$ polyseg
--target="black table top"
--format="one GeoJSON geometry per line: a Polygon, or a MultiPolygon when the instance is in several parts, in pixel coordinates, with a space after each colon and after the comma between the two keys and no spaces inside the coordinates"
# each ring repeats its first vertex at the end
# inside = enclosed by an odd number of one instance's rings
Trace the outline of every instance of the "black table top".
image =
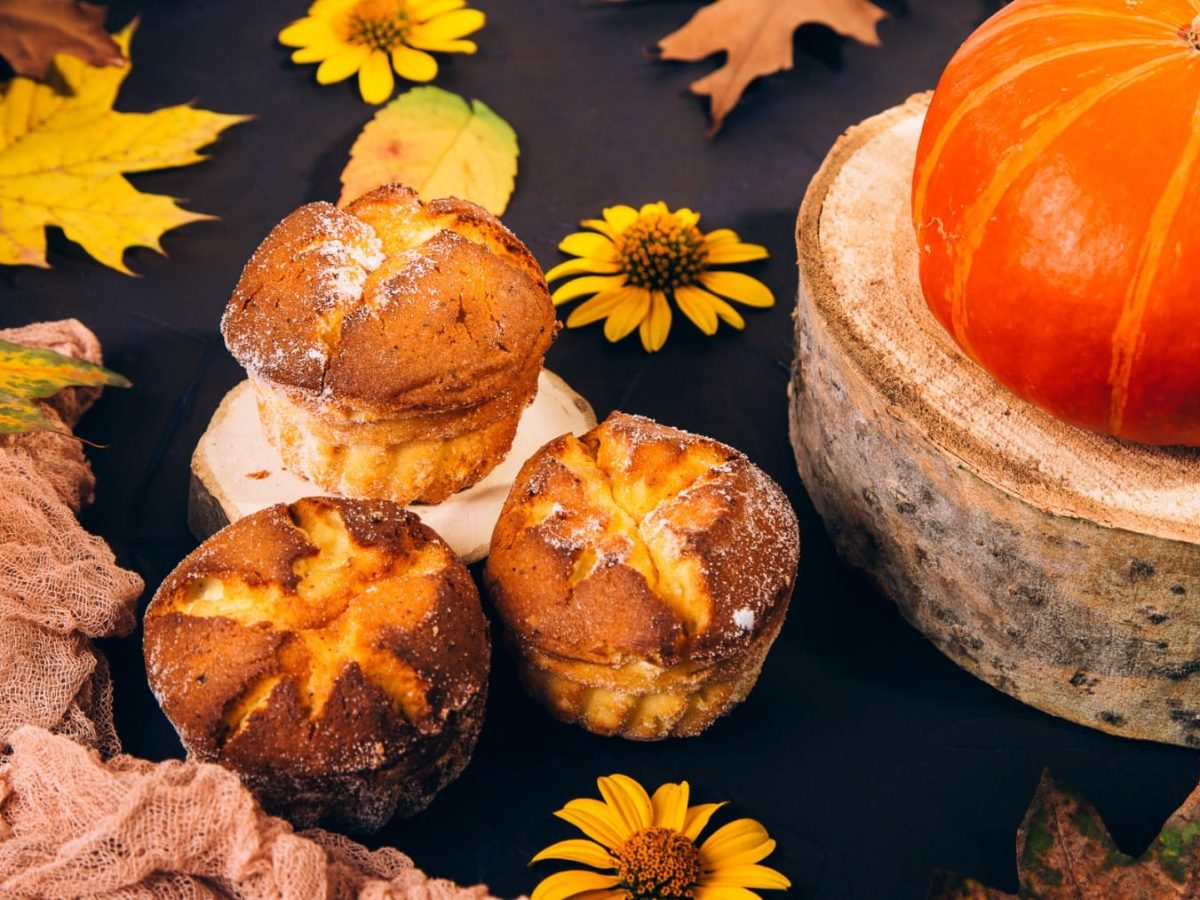
{"type": "MultiPolygon", "coordinates": [[[[616,407],[714,437],[740,448],[781,483],[794,502],[804,536],[799,578],[788,621],[749,700],[698,738],[643,745],[602,738],[553,721],[521,693],[502,653],[494,668],[488,717],[474,762],[424,813],[386,828],[370,842],[398,846],[429,872],[469,883],[485,881],[501,896],[527,892],[552,866],[525,867],[532,853],[575,832],[550,814],[571,797],[595,794],[594,777],[620,770],[653,788],[665,780],[689,780],[695,801],[730,799],[731,813],[759,818],[779,843],[770,863],[791,877],[797,897],[921,898],[934,868],[951,868],[1014,890],[1014,834],[1045,765],[1096,803],[1122,848],[1138,854],[1194,785],[1200,767],[1193,752],[1106,736],[1028,709],[955,667],[901,619],[891,604],[837,559],[797,476],[786,428],[786,392],[795,288],[794,219],[806,185],[837,136],[847,127],[932,85],[956,46],[997,4],[980,0],[914,0],[884,4],[896,15],[881,25],[882,48],[867,48],[809,26],[798,32],[796,68],[753,86],[716,141],[707,141],[703,106],[685,87],[713,66],[648,63],[644,50],[688,18],[696,2],[591,4],[577,0],[476,0],[489,17],[477,56],[447,59],[437,85],[487,102],[518,131],[522,151],[516,192],[505,219],[547,268],[561,259],[556,241],[605,205],[659,200],[700,209],[705,228],[731,227],[771,249],[772,259],[747,269],[774,288],[778,306],[749,313],[747,330],[705,338],[679,315],[665,350],[649,357],[633,337],[616,346],[604,343],[598,326],[562,333],[546,361],[605,414],[616,407]]],[[[116,0],[109,25],[142,16],[118,109],[141,111],[193,99],[204,108],[259,117],[225,133],[204,165],[132,177],[140,189],[187,198],[187,207],[221,217],[166,234],[167,258],[139,249],[126,256],[139,279],[106,270],[59,236],[51,240],[51,270],[0,269],[0,326],[75,315],[100,334],[109,364],[135,381],[133,391],[109,391],[79,427],[82,436],[107,448],[88,451],[99,479],[97,501],[83,521],[112,544],[120,561],[142,573],[150,591],[195,544],[184,523],[189,455],[222,395],[243,376],[216,333],[220,314],[248,254],[279,219],[303,202],[335,198],[350,144],[373,110],[358,99],[353,81],[319,88],[312,66],[295,66],[273,38],[306,4],[212,0],[203,4],[116,0]]],[[[103,643],[115,670],[117,725],[127,751],[157,760],[182,754],[145,683],[139,635],[103,643]]]]}

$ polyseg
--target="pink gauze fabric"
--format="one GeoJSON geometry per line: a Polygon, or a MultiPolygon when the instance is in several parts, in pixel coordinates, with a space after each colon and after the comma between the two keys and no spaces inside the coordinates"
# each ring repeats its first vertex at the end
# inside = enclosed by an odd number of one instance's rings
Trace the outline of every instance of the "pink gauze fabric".
{"type": "Polygon", "coordinates": [[[404,854],[392,849],[370,851],[344,837],[317,829],[296,834],[284,820],[266,815],[234,774],[216,765],[171,761],[155,764],[121,754],[103,763],[97,752],[41,729],[23,726],[10,737],[14,753],[0,770],[0,897],[104,898],[108,900],[146,898],[244,898],[251,900],[486,900],[486,888],[461,888],[448,881],[426,878],[404,854]]]}
{"type": "MultiPolygon", "coordinates": [[[[371,851],[339,835],[315,829],[297,834],[286,821],[266,815],[234,774],[218,766],[177,761],[153,763],[121,754],[112,716],[112,688],[105,659],[91,644],[91,638],[130,633],[143,580],[116,564],[109,546],[80,527],[75,514],[93,498],[94,478],[77,440],[55,432],[0,436],[0,898],[234,898],[282,900],[486,900],[486,887],[461,888],[448,881],[427,878],[406,855],[392,849],[371,851]]],[[[94,335],[74,319],[0,331],[0,338],[100,362],[100,347],[94,335]]],[[[66,389],[45,404],[47,415],[69,429],[99,395],[95,389],[66,389]]]]}
{"type": "MultiPolygon", "coordinates": [[[[6,750],[11,733],[22,724],[35,724],[111,754],[121,749],[112,721],[112,688],[105,659],[91,646],[91,637],[128,634],[135,626],[135,606],[144,584],[136,574],[118,567],[107,543],[83,530],[75,515],[92,498],[94,479],[78,441],[66,434],[49,431],[0,437],[0,751],[6,750]]],[[[101,362],[97,338],[77,321],[69,320],[0,331],[0,339],[48,349],[94,362],[101,362]]],[[[66,389],[43,405],[48,417],[66,432],[98,397],[97,389],[66,389]]]]}

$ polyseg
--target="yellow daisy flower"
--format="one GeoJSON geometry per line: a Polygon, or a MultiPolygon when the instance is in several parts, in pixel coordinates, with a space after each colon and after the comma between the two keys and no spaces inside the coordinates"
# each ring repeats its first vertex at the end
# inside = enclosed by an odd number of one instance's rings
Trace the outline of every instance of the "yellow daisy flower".
{"type": "Polygon", "coordinates": [[[437,75],[438,64],[430,52],[475,53],[476,43],[463,39],[486,24],[483,11],[466,8],[467,0],[317,0],[309,8],[307,16],[288,25],[279,35],[280,43],[297,48],[291,56],[295,63],[321,63],[316,73],[319,84],[339,83],[357,72],[360,92],[365,102],[379,104],[390,98],[394,88],[393,72],[412,82],[429,82],[437,75]]]}
{"type": "Polygon", "coordinates": [[[752,888],[782,890],[790,887],[789,879],[769,867],[758,865],[777,846],[760,823],[750,819],[734,820],[715,831],[699,846],[695,843],[721,802],[688,807],[689,789],[687,782],[659,786],[652,798],[636,780],[616,773],[597,781],[603,801],[590,798],[572,800],[554,814],[577,827],[593,840],[577,839],[561,841],[536,854],[531,863],[552,859],[581,863],[605,871],[569,870],[548,876],[535,889],[530,900],[566,900],[584,895],[589,900],[757,900],[752,888]]]}
{"type": "Polygon", "coordinates": [[[745,274],[710,267],[768,258],[766,247],[742,242],[735,231],[723,228],[704,235],[698,228],[700,214],[684,208],[671,212],[663,202],[643,205],[640,211],[622,204],[604,209],[602,218],[580,222],[588,230],[571,234],[560,243],[559,249],[576,257],[547,271],[547,281],[582,275],[560,286],[552,296],[556,305],[589,295],[595,295],[572,311],[565,324],[572,329],[605,319],[604,333],[609,342],[619,341],[637,328],[644,348],[652,353],[664,346],[673,318],[668,298],[707,336],[717,332],[719,320],[741,330],[745,325],[743,318],[723,297],[752,307],[770,307],[776,302],[768,286],[745,274]]]}

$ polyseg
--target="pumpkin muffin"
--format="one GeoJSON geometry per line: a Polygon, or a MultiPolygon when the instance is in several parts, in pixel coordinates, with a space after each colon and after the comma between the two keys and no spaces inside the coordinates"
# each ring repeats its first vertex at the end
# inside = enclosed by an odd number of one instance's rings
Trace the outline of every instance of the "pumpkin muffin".
{"type": "Polygon", "coordinates": [[[597,733],[644,740],[697,734],[748,695],[784,619],[792,591],[799,554],[798,526],[789,502],[778,486],[740,452],[715,441],[658,424],[646,418],[616,412],[581,438],[567,434],[547,444],[525,464],[511,490],[496,526],[485,571],[486,586],[517,656],[527,690],[559,717],[597,733]]]}
{"type": "Polygon", "coordinates": [[[476,588],[467,570],[440,538],[394,502],[309,498],[267,508],[221,530],[180,563],[159,588],[144,618],[144,648],[150,685],[192,759],[221,764],[237,772],[267,808],[303,827],[325,818],[360,829],[375,830],[395,814],[408,815],[420,810],[467,765],[482,723],[490,657],[487,627],[476,588]]]}
{"type": "Polygon", "coordinates": [[[508,453],[522,412],[535,395],[542,361],[558,327],[541,268],[523,244],[493,216],[474,204],[451,198],[424,203],[407,187],[386,185],[339,209],[325,202],[305,205],[281,221],[251,257],[224,312],[221,329],[231,353],[246,368],[255,389],[264,432],[287,466],[327,490],[346,496],[387,498],[399,502],[436,503],[487,475],[508,453]]]}

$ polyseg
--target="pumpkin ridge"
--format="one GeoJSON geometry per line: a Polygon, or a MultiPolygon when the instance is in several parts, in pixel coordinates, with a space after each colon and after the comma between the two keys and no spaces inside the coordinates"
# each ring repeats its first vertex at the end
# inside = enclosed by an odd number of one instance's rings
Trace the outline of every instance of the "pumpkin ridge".
{"type": "Polygon", "coordinates": [[[983,105],[993,93],[1044,64],[1053,63],[1089,52],[1146,46],[1177,47],[1177,41],[1165,39],[1129,38],[1076,44],[1067,52],[1056,48],[1025,58],[1001,71],[966,95],[940,127],[933,145],[923,159],[916,176],[913,199],[914,222],[921,228],[924,223],[924,209],[929,182],[944,149],[965,117],[983,105]]]}
{"type": "Polygon", "coordinates": [[[1143,324],[1169,233],[1182,206],[1188,186],[1200,155],[1200,98],[1193,113],[1192,126],[1178,161],[1153,211],[1138,255],[1134,277],[1131,282],[1112,340],[1113,347],[1109,381],[1111,387],[1109,425],[1111,432],[1119,435],[1123,422],[1134,365],[1144,339],[1143,324]]]}
{"type": "Polygon", "coordinates": [[[967,333],[966,287],[970,276],[974,255],[981,245],[990,220],[1003,198],[1016,180],[1053,142],[1099,102],[1153,74],[1179,57],[1194,51],[1181,49],[1175,53],[1156,58],[1111,76],[1107,80],[1084,91],[1042,118],[1023,142],[1006,150],[995,167],[990,180],[962,215],[962,241],[954,252],[954,263],[948,291],[951,322],[956,340],[973,359],[980,360],[967,333]]]}
{"type": "MultiPolygon", "coordinates": [[[[1046,4],[1038,7],[1010,8],[1004,10],[970,35],[960,48],[960,52],[967,50],[975,53],[977,45],[993,40],[1014,28],[1031,23],[1040,23],[1046,19],[1064,18],[1077,19],[1085,17],[1100,18],[1126,18],[1132,16],[1126,11],[1098,8],[1084,8],[1070,4],[1046,4]]],[[[1173,33],[1179,24],[1148,16],[1139,14],[1131,17],[1138,23],[1160,25],[1173,33]]],[[[1199,12],[1200,6],[1195,0],[1190,0],[1199,12]]]]}

